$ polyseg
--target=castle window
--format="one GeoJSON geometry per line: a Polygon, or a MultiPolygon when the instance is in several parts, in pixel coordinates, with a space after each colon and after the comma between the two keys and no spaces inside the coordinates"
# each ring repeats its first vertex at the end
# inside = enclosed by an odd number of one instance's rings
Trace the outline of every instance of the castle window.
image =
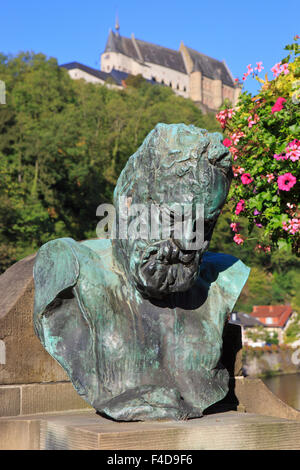
{"type": "Polygon", "coordinates": [[[164,84],[164,80],[162,78],[161,83],[162,84],[164,84]]]}
{"type": "Polygon", "coordinates": [[[170,81],[169,86],[172,87],[172,82],[171,83],[170,81]]]}
{"type": "Polygon", "coordinates": [[[152,77],[152,81],[156,82],[156,79],[153,75],[152,77]]]}
{"type": "Polygon", "coordinates": [[[178,91],[179,89],[179,85],[178,83],[176,88],[177,88],[178,91]]]}
{"type": "Polygon", "coordinates": [[[186,92],[186,88],[185,85],[183,90],[186,92]]]}

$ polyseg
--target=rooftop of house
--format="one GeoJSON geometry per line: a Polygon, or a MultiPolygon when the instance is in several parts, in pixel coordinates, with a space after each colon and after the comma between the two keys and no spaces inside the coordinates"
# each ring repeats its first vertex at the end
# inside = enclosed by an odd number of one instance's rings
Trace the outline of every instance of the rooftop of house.
{"type": "MultiPolygon", "coordinates": [[[[114,69],[112,69],[109,73],[98,70],[77,62],[72,62],[63,64],[59,67],[67,68],[65,69],[70,70],[78,69],[83,71],[104,81],[105,83],[110,77],[116,85],[123,86],[124,84],[124,80],[128,79],[129,74],[125,72],[114,69]]],[[[144,79],[148,82],[152,84],[156,84],[155,80],[150,80],[144,79]]]]}
{"type": "MultiPolygon", "coordinates": [[[[135,38],[133,34],[131,38],[124,37],[110,30],[104,53],[115,52],[120,53],[141,63],[146,62],[163,66],[186,74],[187,72],[181,52],[135,38]]],[[[225,63],[212,58],[188,47],[187,49],[193,61],[194,65],[193,71],[201,71],[204,76],[213,79],[221,79],[223,83],[229,86],[234,86],[234,81],[225,63]]]]}
{"type": "Polygon", "coordinates": [[[86,72],[87,73],[105,81],[107,80],[110,75],[111,74],[95,69],[77,62],[69,62],[71,63],[62,64],[60,67],[66,68],[68,70],[76,69],[76,68],[86,72]]]}
{"type": "Polygon", "coordinates": [[[232,312],[231,316],[230,323],[240,325],[244,327],[253,327],[263,325],[260,321],[253,317],[249,314],[238,312],[232,312]]]}
{"type": "Polygon", "coordinates": [[[293,312],[292,306],[288,304],[286,305],[277,305],[257,306],[253,306],[253,309],[251,313],[252,317],[260,320],[265,326],[274,327],[284,327],[293,312]]]}

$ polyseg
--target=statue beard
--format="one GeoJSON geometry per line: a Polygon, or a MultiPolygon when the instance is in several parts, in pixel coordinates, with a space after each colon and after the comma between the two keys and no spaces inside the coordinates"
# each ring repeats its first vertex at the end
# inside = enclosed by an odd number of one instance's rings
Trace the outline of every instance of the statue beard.
{"type": "Polygon", "coordinates": [[[136,287],[144,297],[160,299],[175,292],[182,292],[188,290],[196,281],[198,273],[198,269],[204,249],[199,251],[193,250],[189,251],[180,249],[171,238],[170,240],[163,241],[150,245],[143,241],[139,240],[138,246],[135,246],[130,257],[130,267],[133,268],[134,275],[133,276],[136,287]]]}

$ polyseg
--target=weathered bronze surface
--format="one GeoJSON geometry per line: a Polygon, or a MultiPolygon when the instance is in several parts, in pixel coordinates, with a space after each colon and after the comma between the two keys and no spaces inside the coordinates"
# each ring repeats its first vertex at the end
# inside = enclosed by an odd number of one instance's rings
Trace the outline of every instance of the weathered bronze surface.
{"type": "Polygon", "coordinates": [[[159,241],[136,239],[90,240],[79,243],[68,237],[48,242],[39,251],[34,267],[35,295],[34,322],[36,332],[45,348],[65,369],[78,393],[100,413],[116,420],[183,419],[202,416],[203,410],[224,397],[228,390],[228,372],[220,363],[223,329],[228,315],[231,311],[249,274],[249,269],[238,259],[229,255],[206,252],[213,229],[227,196],[231,180],[231,159],[227,148],[223,146],[221,134],[208,132],[193,126],[158,124],[135,154],[131,156],[118,181],[114,196],[117,215],[119,196],[125,196],[134,204],[200,203],[204,205],[205,230],[203,243],[197,251],[187,250],[186,240],[170,237],[159,241]]]}

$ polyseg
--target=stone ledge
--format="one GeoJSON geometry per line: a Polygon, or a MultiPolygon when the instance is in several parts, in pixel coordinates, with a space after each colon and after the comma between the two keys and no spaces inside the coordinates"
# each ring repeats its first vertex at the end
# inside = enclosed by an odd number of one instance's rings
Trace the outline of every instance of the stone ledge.
{"type": "Polygon", "coordinates": [[[296,421],[248,413],[229,412],[209,415],[202,418],[179,422],[169,421],[118,423],[111,421],[99,416],[93,411],[87,411],[27,417],[5,418],[0,418],[0,449],[80,450],[94,449],[111,450],[143,450],[147,449],[154,450],[243,450],[300,449],[300,423],[296,421]]]}
{"type": "Polygon", "coordinates": [[[0,386],[0,416],[9,416],[30,415],[38,413],[42,413],[53,412],[91,408],[77,393],[70,382],[59,382],[61,383],[38,384],[4,385],[0,386]]]}

